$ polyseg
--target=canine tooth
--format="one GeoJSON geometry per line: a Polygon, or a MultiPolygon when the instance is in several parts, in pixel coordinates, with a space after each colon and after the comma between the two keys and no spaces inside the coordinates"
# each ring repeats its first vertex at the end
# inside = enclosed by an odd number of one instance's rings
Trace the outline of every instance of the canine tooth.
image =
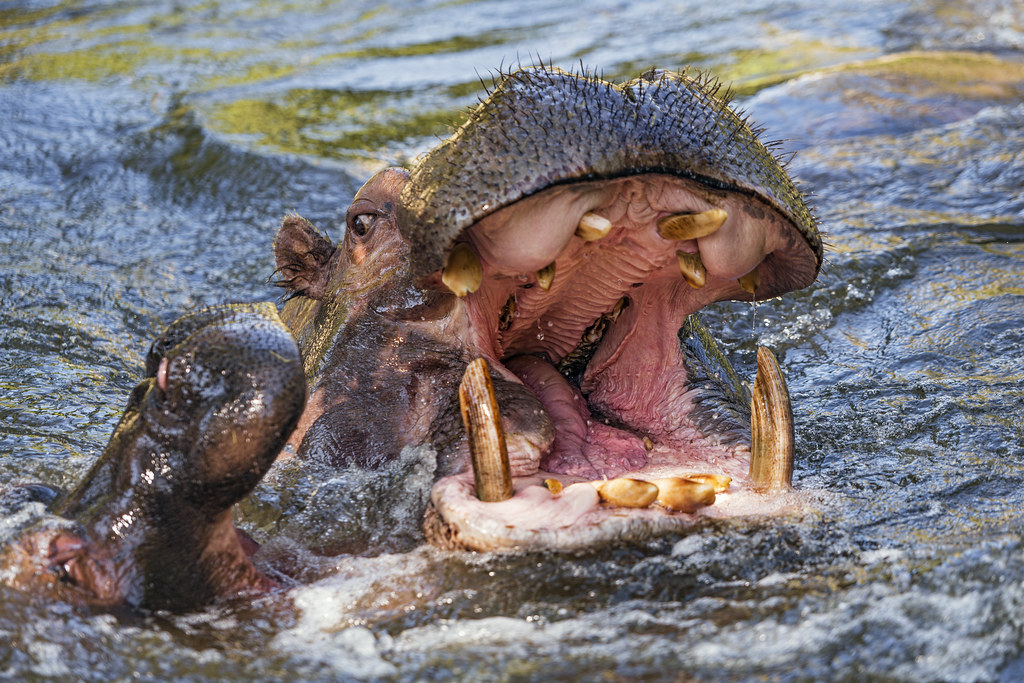
{"type": "Polygon", "coordinates": [[[537,282],[541,289],[548,292],[555,277],[555,263],[554,261],[536,272],[537,282]]]}
{"type": "Polygon", "coordinates": [[[751,456],[749,476],[756,489],[768,492],[789,489],[792,481],[794,446],[794,431],[792,411],[787,387],[776,358],[767,347],[759,347],[757,353],[757,373],[753,388],[753,396],[751,410],[751,456]]]}
{"type": "Polygon", "coordinates": [[[456,245],[449,254],[447,263],[442,272],[442,282],[455,294],[461,298],[475,291],[480,287],[483,277],[482,265],[476,253],[468,243],[462,242],[456,245]]]}
{"type": "Polygon", "coordinates": [[[598,240],[606,236],[612,228],[612,223],[608,219],[593,212],[587,212],[581,218],[575,233],[579,237],[585,241],[593,241],[598,240]]]}
{"type": "Polygon", "coordinates": [[[618,478],[609,480],[590,482],[597,490],[601,501],[617,507],[644,508],[650,506],[658,496],[658,487],[651,482],[629,478],[618,478]]]}
{"type": "Polygon", "coordinates": [[[690,212],[664,216],[657,221],[658,234],[666,240],[682,240],[697,239],[711,234],[718,230],[726,221],[728,214],[722,209],[714,208],[698,213],[690,212]]]}
{"type": "Polygon", "coordinates": [[[715,485],[708,481],[697,478],[681,477],[654,480],[658,491],[657,500],[658,504],[673,511],[692,513],[703,507],[711,505],[715,502],[716,494],[715,485]]]}
{"type": "Polygon", "coordinates": [[[692,287],[696,289],[702,288],[706,283],[706,269],[702,261],[699,253],[688,253],[681,251],[677,251],[678,266],[681,274],[686,282],[692,287]]]}
{"type": "Polygon", "coordinates": [[[485,502],[499,502],[511,498],[514,493],[506,444],[500,414],[487,363],[482,357],[468,364],[459,388],[459,397],[462,416],[468,439],[478,498],[485,502]]]}
{"type": "Polygon", "coordinates": [[[754,294],[760,283],[759,272],[757,268],[756,268],[738,279],[741,288],[751,294],[754,294]]]}

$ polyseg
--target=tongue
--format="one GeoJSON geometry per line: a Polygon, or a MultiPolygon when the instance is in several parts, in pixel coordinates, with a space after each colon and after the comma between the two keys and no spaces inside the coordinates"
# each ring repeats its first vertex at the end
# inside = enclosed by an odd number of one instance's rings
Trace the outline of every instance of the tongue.
{"type": "Polygon", "coordinates": [[[518,377],[538,398],[547,412],[555,430],[555,439],[551,450],[541,458],[540,468],[546,472],[577,476],[590,479],[607,477],[611,478],[642,467],[647,463],[646,450],[640,437],[630,432],[606,425],[594,419],[581,393],[561,375],[553,365],[535,356],[525,355],[505,360],[504,365],[518,377]]]}

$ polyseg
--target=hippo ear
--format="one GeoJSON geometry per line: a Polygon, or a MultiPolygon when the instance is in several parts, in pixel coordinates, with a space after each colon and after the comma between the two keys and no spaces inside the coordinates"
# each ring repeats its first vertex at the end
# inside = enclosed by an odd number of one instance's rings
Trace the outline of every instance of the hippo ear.
{"type": "Polygon", "coordinates": [[[302,296],[317,300],[324,297],[330,277],[329,262],[336,249],[335,245],[327,238],[321,235],[313,225],[304,218],[293,214],[285,218],[274,242],[274,248],[277,268],[275,272],[281,278],[273,283],[287,290],[287,298],[302,296]]]}

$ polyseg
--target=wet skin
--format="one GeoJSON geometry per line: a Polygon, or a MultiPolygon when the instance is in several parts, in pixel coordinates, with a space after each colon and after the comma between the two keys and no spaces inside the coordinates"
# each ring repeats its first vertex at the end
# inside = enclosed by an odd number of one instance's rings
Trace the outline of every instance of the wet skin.
{"type": "Polygon", "coordinates": [[[281,286],[289,292],[282,316],[297,338],[312,391],[305,414],[285,453],[342,466],[381,467],[406,447],[428,445],[437,453],[440,473],[424,523],[428,539],[442,545],[474,548],[573,547],[676,530],[693,523],[693,511],[611,509],[586,482],[625,476],[647,479],[705,472],[731,476],[735,483],[708,514],[770,513],[778,504],[749,496],[750,397],[693,314],[714,300],[762,300],[812,283],[821,265],[822,247],[814,218],[773,152],[717,95],[717,86],[705,78],[653,72],[620,87],[545,67],[509,74],[456,133],[411,168],[382,170],[362,187],[348,210],[344,238],[338,246],[297,215],[286,218],[274,244],[281,286]],[[483,503],[476,498],[458,396],[463,371],[477,357],[488,361],[516,494],[505,502],[483,503]],[[678,216],[715,224],[704,232],[669,230],[678,216]],[[548,478],[558,478],[564,493],[540,485],[548,478]],[[583,228],[596,222],[598,237],[583,228]]]}
{"type": "Polygon", "coordinates": [[[57,498],[50,507],[55,516],[33,528],[0,555],[0,565],[8,583],[33,592],[92,606],[184,610],[234,595],[269,590],[275,584],[256,569],[249,558],[255,544],[234,530],[231,507],[256,487],[296,425],[306,398],[306,386],[296,345],[271,304],[221,306],[202,310],[177,320],[152,345],[146,360],[146,377],[132,392],[126,409],[102,455],[74,490],[57,498]]]}
{"type": "Polygon", "coordinates": [[[406,447],[426,446],[438,458],[438,479],[423,519],[427,539],[443,546],[475,549],[575,547],[684,529],[700,514],[760,514],[777,510],[781,499],[758,497],[746,477],[751,447],[749,396],[693,313],[714,300],[767,298],[812,283],[822,259],[815,221],[778,162],[705,80],[657,72],[620,87],[550,69],[534,69],[509,75],[457,133],[412,168],[382,170],[359,191],[348,210],[344,240],[337,246],[299,216],[287,217],[274,243],[279,283],[289,294],[280,319],[269,305],[231,306],[204,310],[176,321],[154,344],[147,358],[147,377],[135,390],[106,450],[78,487],[51,505],[56,518],[28,532],[0,557],[4,579],[15,585],[85,604],[179,610],[274,586],[248,559],[253,547],[231,524],[231,507],[252,490],[279,453],[345,466],[384,467],[406,447]],[[497,503],[478,500],[459,398],[464,372],[477,358],[487,361],[509,462],[511,498],[497,503]],[[640,507],[601,498],[593,483],[626,475],[647,481],[696,474],[716,474],[715,484],[687,478],[702,493],[699,504],[676,507],[664,502],[640,507]],[[668,231],[663,219],[681,216],[715,222],[712,230],[693,234],[668,231]]]}

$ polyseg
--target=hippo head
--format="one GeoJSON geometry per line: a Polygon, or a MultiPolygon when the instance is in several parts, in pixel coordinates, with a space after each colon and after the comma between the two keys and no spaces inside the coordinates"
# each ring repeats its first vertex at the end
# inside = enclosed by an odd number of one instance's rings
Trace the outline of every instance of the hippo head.
{"type": "Polygon", "coordinates": [[[313,394],[293,446],[301,456],[374,467],[406,446],[429,442],[442,461],[425,524],[428,537],[441,545],[482,549],[540,547],[569,548],[687,528],[700,515],[758,513],[771,507],[755,491],[787,489],[792,471],[792,423],[784,384],[771,352],[760,349],[753,401],[693,314],[712,301],[765,299],[812,284],[822,263],[822,245],[815,220],[781,163],[719,95],[717,84],[701,76],[653,71],[620,86],[542,66],[507,74],[454,134],[408,170],[386,169],[360,189],[348,211],[344,242],[338,247],[299,217],[287,218],[275,244],[281,283],[291,294],[282,314],[299,341],[313,394]]]}
{"type": "Polygon", "coordinates": [[[236,533],[231,521],[231,506],[250,492],[267,470],[298,421],[307,394],[297,347],[271,304],[210,307],[177,320],[153,343],[146,360],[146,378],[135,388],[105,451],[75,490],[57,499],[51,509],[58,516],[30,530],[4,552],[2,564],[7,582],[40,593],[52,592],[72,602],[101,606],[126,605],[151,609],[183,609],[242,592],[266,589],[273,584],[250,563],[245,540],[236,533]]]}

